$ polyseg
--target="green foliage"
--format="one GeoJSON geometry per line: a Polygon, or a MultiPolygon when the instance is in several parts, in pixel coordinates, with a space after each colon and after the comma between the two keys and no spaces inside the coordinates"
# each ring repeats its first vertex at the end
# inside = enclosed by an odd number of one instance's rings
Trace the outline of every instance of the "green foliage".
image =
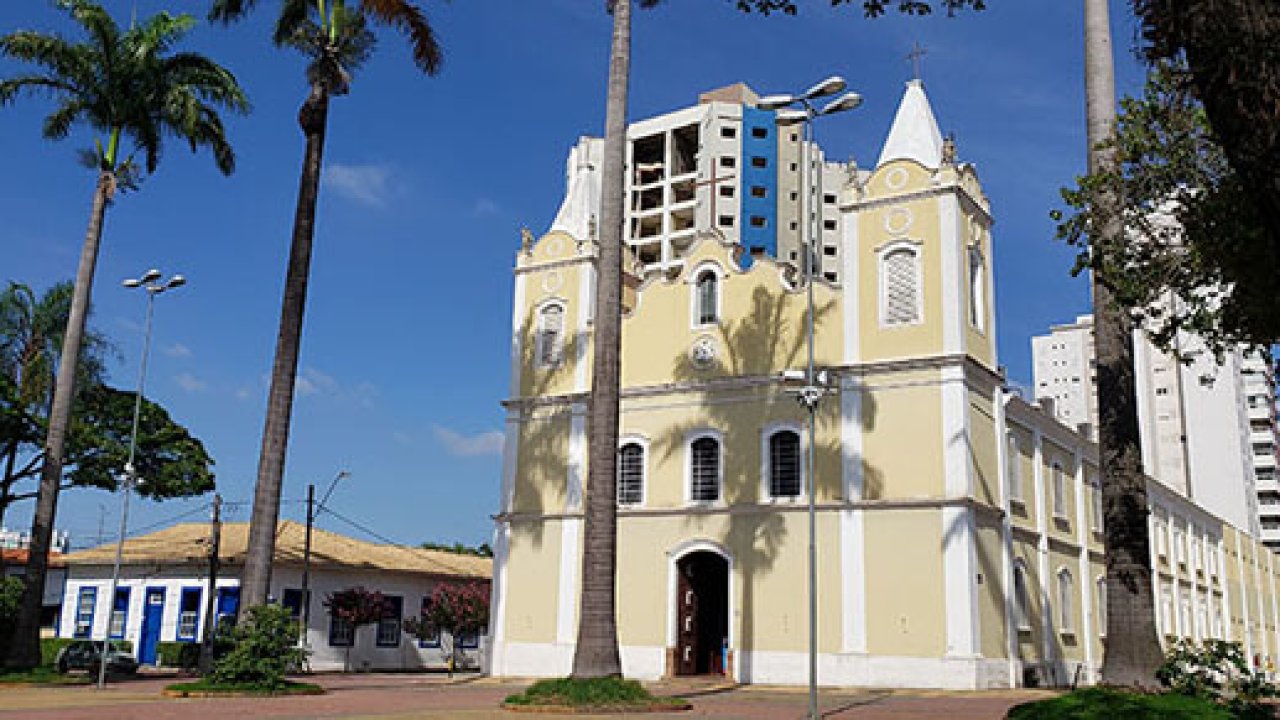
{"type": "Polygon", "coordinates": [[[313,695],[324,694],[324,689],[317,684],[287,681],[279,685],[266,688],[253,685],[227,685],[215,683],[207,678],[195,681],[174,684],[166,686],[165,691],[184,697],[191,695],[197,696],[208,695],[249,696],[258,695],[313,695]]]}
{"type": "Polygon", "coordinates": [[[562,678],[537,681],[522,693],[508,696],[504,702],[514,705],[541,705],[579,707],[609,707],[626,706],[649,707],[657,705],[685,705],[684,701],[674,698],[659,698],[652,695],[637,681],[614,677],[586,679],[562,678]]]}
{"type": "Polygon", "coordinates": [[[273,691],[287,687],[286,674],[297,670],[305,659],[305,652],[297,646],[300,628],[288,609],[277,605],[266,605],[249,608],[245,617],[229,631],[224,630],[229,624],[219,626],[231,649],[215,661],[207,680],[214,685],[244,687],[267,691],[273,691]]]}
{"type": "Polygon", "coordinates": [[[55,669],[45,664],[31,669],[20,669],[0,668],[0,684],[29,684],[82,685],[92,682],[96,679],[89,675],[78,674],[74,675],[60,673],[55,669]]]}
{"type": "Polygon", "coordinates": [[[1146,694],[1111,688],[1095,687],[1080,690],[1054,698],[1019,705],[1011,709],[1007,715],[1008,720],[1115,720],[1120,717],[1126,720],[1231,720],[1236,717],[1230,711],[1206,699],[1173,694],[1146,694]]]}
{"type": "Polygon", "coordinates": [[[193,642],[159,642],[156,651],[158,664],[163,667],[178,668],[185,670],[192,670],[198,668],[201,644],[193,642]]]}
{"type": "Polygon", "coordinates": [[[132,158],[119,156],[121,137],[130,139],[145,158],[146,171],[151,174],[156,169],[166,135],[186,141],[192,148],[209,147],[219,168],[225,175],[233,172],[235,161],[218,109],[245,114],[250,107],[241,88],[228,70],[200,54],[168,52],[195,26],[194,17],[163,12],[137,20],[123,31],[104,8],[88,0],[62,0],[59,4],[82,30],[87,41],[75,44],[58,35],[20,30],[0,37],[0,56],[37,66],[45,72],[25,73],[0,80],[0,107],[23,93],[53,96],[58,106],[44,121],[43,136],[55,141],[66,138],[75,124],[84,123],[108,136],[105,145],[99,140],[96,161],[101,172],[116,173],[132,166],[132,158]]]}
{"type": "Polygon", "coordinates": [[[26,584],[19,577],[0,577],[0,646],[7,646],[10,634],[16,626],[21,608],[22,595],[26,584]]]}
{"type": "Polygon", "coordinates": [[[455,542],[451,544],[427,541],[420,544],[419,547],[423,549],[447,552],[455,554],[489,558],[493,557],[493,553],[492,549],[488,543],[483,543],[477,546],[469,546],[460,542],[455,542]]]}
{"type": "Polygon", "coordinates": [[[435,586],[430,600],[418,616],[405,618],[402,625],[404,632],[420,640],[429,640],[439,637],[441,632],[450,634],[453,642],[452,651],[457,652],[457,638],[462,635],[481,632],[487,627],[489,619],[489,584],[474,581],[466,583],[445,582],[435,586]]]}
{"type": "Polygon", "coordinates": [[[1260,711],[1260,699],[1277,696],[1277,688],[1269,683],[1261,670],[1251,668],[1239,643],[1211,639],[1199,644],[1186,640],[1175,641],[1168,650],[1156,676],[1163,686],[1178,694],[1205,699],[1224,704],[1238,715],[1260,711]]]}
{"type": "Polygon", "coordinates": [[[374,623],[384,618],[389,610],[393,609],[381,592],[368,590],[360,585],[330,593],[323,602],[324,607],[329,611],[330,615],[350,622],[354,627],[374,623]]]}
{"type": "Polygon", "coordinates": [[[1217,352],[1232,344],[1268,344],[1280,337],[1280,272],[1280,245],[1269,235],[1256,196],[1230,165],[1199,101],[1191,94],[1188,74],[1182,65],[1160,64],[1150,73],[1142,97],[1124,99],[1114,140],[1107,145],[1116,157],[1115,166],[1078,180],[1078,187],[1062,191],[1070,213],[1054,212],[1059,237],[1081,249],[1074,272],[1091,268],[1114,294],[1116,302],[1139,316],[1157,344],[1169,349],[1182,330],[1198,334],[1217,352]],[[1093,226],[1102,221],[1093,210],[1106,195],[1123,198],[1125,236],[1113,245],[1090,245],[1093,226]],[[1170,292],[1181,302],[1167,302],[1170,292]]]}
{"type": "MultiPolygon", "coordinates": [[[[83,640],[75,638],[40,638],[41,667],[52,667],[60,650],[64,647],[83,640]]],[[[117,640],[112,640],[113,646],[126,652],[132,652],[133,647],[131,641],[117,640]]]]}

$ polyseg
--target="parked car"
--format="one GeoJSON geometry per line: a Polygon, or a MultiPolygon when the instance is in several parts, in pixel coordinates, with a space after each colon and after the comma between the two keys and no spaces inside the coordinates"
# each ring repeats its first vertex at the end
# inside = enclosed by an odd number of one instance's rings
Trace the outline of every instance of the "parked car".
{"type": "MultiPolygon", "coordinates": [[[[82,640],[71,643],[60,650],[55,659],[55,667],[61,674],[72,670],[85,670],[97,673],[101,659],[103,643],[99,641],[82,640]]],[[[120,643],[108,643],[107,658],[107,672],[113,674],[136,674],[139,663],[120,643]]]]}

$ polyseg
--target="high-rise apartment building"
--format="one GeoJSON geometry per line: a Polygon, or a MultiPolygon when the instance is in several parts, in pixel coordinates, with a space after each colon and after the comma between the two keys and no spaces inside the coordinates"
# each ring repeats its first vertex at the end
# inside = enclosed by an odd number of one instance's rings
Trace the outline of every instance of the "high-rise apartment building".
{"type": "MultiPolygon", "coordinates": [[[[742,248],[748,256],[759,253],[798,264],[805,217],[816,218],[820,237],[816,244],[817,272],[829,282],[839,283],[841,223],[836,193],[856,170],[826,160],[820,148],[803,140],[799,126],[777,125],[774,112],[757,108],[758,94],[741,83],[701,94],[698,104],[631,124],[627,130],[626,242],[645,271],[675,272],[681,267],[687,251],[701,234],[715,232],[742,248]],[[815,179],[821,170],[821,190],[815,179]]],[[[571,151],[567,164],[567,186],[598,187],[587,176],[599,172],[603,140],[583,137],[571,151]]],[[[567,230],[586,223],[578,237],[593,237],[596,200],[579,193],[581,207],[563,208],[552,227],[567,230]]]]}
{"type": "MultiPolygon", "coordinates": [[[[1196,338],[1181,338],[1178,350],[1185,362],[1157,349],[1140,330],[1134,337],[1135,376],[1144,471],[1157,481],[1258,537],[1267,538],[1260,503],[1269,503],[1274,515],[1272,535],[1280,542],[1280,492],[1275,483],[1275,421],[1274,382],[1270,383],[1272,400],[1269,405],[1259,399],[1267,390],[1246,388],[1266,383],[1267,374],[1255,370],[1268,364],[1258,357],[1239,351],[1226,353],[1220,362],[1196,338]],[[1271,468],[1263,474],[1274,492],[1260,496],[1258,469],[1271,468]],[[1259,450],[1265,436],[1269,450],[1259,450]],[[1270,407],[1269,416],[1260,417],[1270,407]]],[[[1074,323],[1051,327],[1049,335],[1032,338],[1035,398],[1052,400],[1054,414],[1072,428],[1088,422],[1087,434],[1096,437],[1099,409],[1092,316],[1079,316],[1074,323]]]]}
{"type": "Polygon", "coordinates": [[[1242,377],[1247,406],[1250,451],[1257,487],[1262,541],[1274,549],[1280,549],[1280,483],[1277,479],[1277,461],[1280,454],[1280,438],[1277,427],[1276,381],[1274,362],[1266,355],[1254,353],[1245,357],[1242,369],[1242,377]]]}

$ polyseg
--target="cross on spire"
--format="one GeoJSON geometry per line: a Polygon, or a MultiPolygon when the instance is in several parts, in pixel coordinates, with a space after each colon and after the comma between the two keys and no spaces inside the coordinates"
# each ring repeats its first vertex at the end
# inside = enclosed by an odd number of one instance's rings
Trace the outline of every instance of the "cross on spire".
{"type": "Polygon", "coordinates": [[[927,53],[927,49],[922,46],[917,42],[913,42],[911,49],[905,57],[912,63],[913,80],[921,80],[921,66],[923,58],[927,53]]]}

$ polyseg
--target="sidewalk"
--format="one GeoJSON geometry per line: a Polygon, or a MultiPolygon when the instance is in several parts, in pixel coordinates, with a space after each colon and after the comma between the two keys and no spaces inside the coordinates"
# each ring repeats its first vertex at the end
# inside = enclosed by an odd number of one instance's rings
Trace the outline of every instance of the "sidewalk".
{"type": "MultiPolygon", "coordinates": [[[[149,720],[209,720],[261,718],[358,718],[370,720],[475,720],[486,718],[546,720],[610,716],[506,713],[498,707],[503,698],[523,688],[526,683],[461,676],[452,680],[443,675],[393,674],[360,674],[356,675],[318,675],[307,679],[328,689],[327,695],[266,698],[175,699],[161,697],[162,687],[175,681],[171,678],[157,679],[142,678],[116,683],[101,691],[91,686],[23,688],[0,688],[0,720],[107,720],[141,718],[149,720]]],[[[947,720],[985,720],[1002,718],[1011,706],[1047,695],[1042,691],[995,691],[970,693],[834,689],[821,692],[820,706],[826,719],[899,720],[946,715],[947,720]]],[[[743,687],[721,684],[679,682],[654,684],[651,688],[657,694],[683,696],[695,706],[689,712],[641,716],[654,720],[685,718],[718,718],[738,720],[797,720],[804,717],[808,706],[805,688],[743,687]]]]}

